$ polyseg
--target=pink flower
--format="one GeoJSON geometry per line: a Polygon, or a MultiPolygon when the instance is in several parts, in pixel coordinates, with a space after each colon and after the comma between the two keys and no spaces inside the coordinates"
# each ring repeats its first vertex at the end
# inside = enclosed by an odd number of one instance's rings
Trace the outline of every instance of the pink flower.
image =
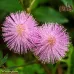
{"type": "Polygon", "coordinates": [[[65,56],[66,51],[68,51],[69,39],[68,33],[66,31],[63,26],[60,25],[56,23],[57,24],[53,23],[48,23],[50,24],[43,24],[42,28],[41,26],[40,29],[40,33],[41,39],[38,47],[34,50],[34,53],[37,57],[38,55],[39,60],[40,60],[44,63],[52,63],[56,62],[56,61],[61,59],[61,58],[65,56]]]}
{"type": "Polygon", "coordinates": [[[7,45],[10,49],[11,51],[13,49],[15,53],[26,53],[27,51],[28,50],[32,48],[33,47],[34,47],[35,43],[37,43],[38,38],[37,40],[38,37],[38,30],[36,26],[37,26],[37,24],[33,17],[29,14],[25,13],[27,12],[21,11],[23,12],[11,13],[10,16],[6,17],[6,19],[3,25],[2,29],[3,33],[4,41],[7,42],[7,45]]]}

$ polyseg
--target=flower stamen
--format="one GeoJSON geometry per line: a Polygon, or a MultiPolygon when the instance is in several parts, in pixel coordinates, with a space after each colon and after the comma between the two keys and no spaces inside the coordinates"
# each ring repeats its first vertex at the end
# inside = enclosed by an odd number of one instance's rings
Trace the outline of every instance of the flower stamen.
{"type": "Polygon", "coordinates": [[[56,41],[55,37],[49,37],[48,40],[49,45],[52,46],[54,45],[56,41]]]}
{"type": "Polygon", "coordinates": [[[21,36],[24,30],[24,28],[22,24],[21,24],[17,26],[17,31],[19,36],[20,35],[21,36]]]}

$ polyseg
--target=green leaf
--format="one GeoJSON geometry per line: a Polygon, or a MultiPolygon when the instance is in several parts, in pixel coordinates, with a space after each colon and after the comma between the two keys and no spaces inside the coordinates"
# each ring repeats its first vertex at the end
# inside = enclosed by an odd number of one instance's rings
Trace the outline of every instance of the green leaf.
{"type": "Polygon", "coordinates": [[[18,66],[23,65],[24,65],[24,59],[20,57],[18,59],[17,57],[16,63],[17,61],[17,65],[20,65],[18,66]]]}
{"type": "Polygon", "coordinates": [[[34,73],[40,74],[44,74],[45,73],[43,68],[41,68],[39,64],[31,64],[33,65],[29,65],[25,67],[24,68],[24,73],[27,74],[36,74],[34,73]]]}
{"type": "Polygon", "coordinates": [[[1,66],[7,61],[8,55],[7,53],[4,57],[5,58],[2,58],[0,62],[0,66],[1,66]]]}
{"type": "Polygon", "coordinates": [[[68,57],[65,61],[66,64],[67,62],[68,67],[67,74],[74,74],[74,73],[69,73],[73,71],[74,71],[74,66],[73,68],[74,64],[72,63],[74,63],[73,59],[74,61],[74,48],[72,44],[70,44],[69,47],[68,57]],[[72,69],[71,70],[71,68],[72,68],[72,69]]]}
{"type": "Polygon", "coordinates": [[[19,4],[19,0],[0,0],[0,9],[8,12],[13,12],[18,11],[23,9],[20,3],[19,4]]]}
{"type": "MultiPolygon", "coordinates": [[[[16,57],[18,58],[13,57],[15,58],[9,59],[8,60],[6,63],[6,64],[8,68],[8,70],[16,70],[20,73],[18,74],[33,74],[37,73],[40,74],[44,74],[44,69],[42,68],[41,67],[39,64],[31,64],[33,63],[29,64],[23,60],[25,59],[20,57],[21,58],[16,57]]],[[[30,60],[29,62],[31,62],[30,60]]]]}
{"type": "Polygon", "coordinates": [[[36,19],[40,22],[45,22],[43,23],[48,22],[52,22],[57,23],[55,22],[60,23],[67,23],[68,21],[63,15],[53,9],[49,7],[40,7],[38,8],[32,12],[32,13],[36,19]]]}
{"type": "Polygon", "coordinates": [[[72,48],[71,60],[71,63],[70,74],[74,74],[74,47],[72,45],[71,49],[72,48]]]}
{"type": "Polygon", "coordinates": [[[64,6],[71,5],[73,8],[73,0],[60,0],[66,5],[64,6]]]}
{"type": "Polygon", "coordinates": [[[6,63],[8,67],[15,66],[25,65],[24,64],[24,59],[21,57],[17,57],[13,58],[13,56],[11,60],[11,57],[6,63]]]}
{"type": "Polygon", "coordinates": [[[13,60],[8,59],[6,63],[7,66],[10,67],[17,65],[13,62],[13,60]]]}

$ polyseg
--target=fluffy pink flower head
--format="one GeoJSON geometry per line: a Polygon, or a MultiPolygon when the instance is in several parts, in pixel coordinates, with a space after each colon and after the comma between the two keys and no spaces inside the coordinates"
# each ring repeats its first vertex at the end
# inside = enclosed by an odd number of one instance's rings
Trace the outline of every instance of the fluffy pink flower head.
{"type": "Polygon", "coordinates": [[[57,24],[53,23],[48,23],[50,24],[42,24],[44,25],[40,27],[40,33],[41,39],[38,47],[34,50],[36,56],[37,55],[39,57],[39,61],[40,60],[44,63],[54,63],[59,60],[63,57],[65,56],[66,51],[68,51],[69,40],[69,36],[65,29],[64,28],[64,27],[56,23],[57,24]]]}
{"type": "Polygon", "coordinates": [[[37,27],[37,24],[33,17],[29,14],[23,11],[22,12],[12,13],[11,12],[10,16],[6,17],[6,19],[4,23],[3,24],[2,30],[3,32],[4,41],[7,42],[7,46],[11,49],[9,50],[13,49],[15,53],[22,53],[27,52],[27,50],[32,48],[35,44],[37,41],[35,41],[39,39],[37,39],[38,35],[38,31],[36,25],[37,27]]]}

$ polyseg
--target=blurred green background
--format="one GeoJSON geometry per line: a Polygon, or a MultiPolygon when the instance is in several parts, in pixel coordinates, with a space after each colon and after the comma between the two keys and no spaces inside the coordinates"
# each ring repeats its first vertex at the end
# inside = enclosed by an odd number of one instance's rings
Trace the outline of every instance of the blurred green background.
{"type": "Polygon", "coordinates": [[[18,74],[74,74],[74,0],[0,0],[0,74],[2,74],[2,71],[18,71],[18,74]],[[23,10],[24,10],[31,13],[38,22],[40,26],[43,23],[53,22],[56,23],[56,22],[64,26],[67,30],[69,32],[71,44],[69,47],[69,52],[67,52],[67,54],[65,58],[64,58],[60,61],[52,65],[53,64],[43,64],[40,62],[36,62],[38,61],[33,58],[35,58],[31,52],[29,52],[26,54],[21,55],[13,53],[13,52],[8,49],[2,38],[2,32],[1,30],[2,24],[4,21],[6,16],[7,16],[12,12],[22,11],[23,10]]]}

